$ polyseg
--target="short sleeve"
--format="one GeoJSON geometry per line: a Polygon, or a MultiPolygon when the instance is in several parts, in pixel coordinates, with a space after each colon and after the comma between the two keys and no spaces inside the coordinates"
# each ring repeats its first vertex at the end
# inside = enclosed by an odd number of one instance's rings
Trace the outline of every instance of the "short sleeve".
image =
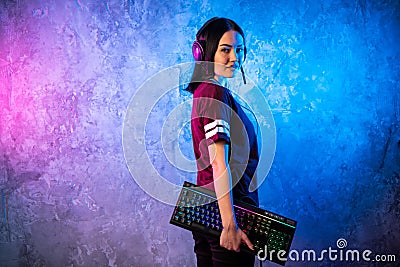
{"type": "Polygon", "coordinates": [[[196,112],[200,118],[199,122],[203,128],[207,145],[222,140],[223,140],[230,144],[230,130],[231,112],[232,112],[229,94],[226,88],[212,84],[206,84],[196,90],[194,101],[196,112]]]}

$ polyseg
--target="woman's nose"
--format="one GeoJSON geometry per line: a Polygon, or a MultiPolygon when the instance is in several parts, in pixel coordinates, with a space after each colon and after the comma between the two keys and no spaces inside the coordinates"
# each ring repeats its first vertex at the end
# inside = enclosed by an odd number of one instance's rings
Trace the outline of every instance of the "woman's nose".
{"type": "Polygon", "coordinates": [[[238,56],[235,50],[236,49],[231,49],[230,53],[230,57],[229,60],[234,62],[238,60],[238,56]]]}

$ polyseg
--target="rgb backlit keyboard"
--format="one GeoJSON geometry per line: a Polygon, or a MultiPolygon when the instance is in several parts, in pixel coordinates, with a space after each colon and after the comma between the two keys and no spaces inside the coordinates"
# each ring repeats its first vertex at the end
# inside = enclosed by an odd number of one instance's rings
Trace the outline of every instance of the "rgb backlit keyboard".
{"type": "MultiPolygon", "coordinates": [[[[282,258],[277,256],[278,251],[285,251],[286,258],[287,257],[296,227],[297,222],[277,214],[245,203],[235,201],[234,206],[235,214],[238,225],[247,235],[254,246],[255,250],[253,251],[243,246],[242,249],[260,256],[259,252],[262,251],[262,255],[271,255],[271,257],[265,257],[269,260],[284,266],[285,262],[282,258]],[[271,253],[272,249],[276,253],[271,253]]],[[[171,218],[170,223],[183,228],[193,231],[197,231],[215,238],[220,236],[222,229],[222,225],[217,200],[214,192],[185,181],[182,188],[171,218]]]]}

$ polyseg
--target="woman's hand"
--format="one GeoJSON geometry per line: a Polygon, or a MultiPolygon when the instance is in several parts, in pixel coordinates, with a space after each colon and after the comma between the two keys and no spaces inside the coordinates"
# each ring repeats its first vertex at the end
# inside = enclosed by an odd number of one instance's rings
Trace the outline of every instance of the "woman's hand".
{"type": "Polygon", "coordinates": [[[233,223],[223,228],[220,238],[220,246],[225,248],[229,250],[232,250],[238,252],[240,251],[240,247],[241,243],[245,243],[251,250],[255,250],[253,245],[244,232],[233,223]]]}

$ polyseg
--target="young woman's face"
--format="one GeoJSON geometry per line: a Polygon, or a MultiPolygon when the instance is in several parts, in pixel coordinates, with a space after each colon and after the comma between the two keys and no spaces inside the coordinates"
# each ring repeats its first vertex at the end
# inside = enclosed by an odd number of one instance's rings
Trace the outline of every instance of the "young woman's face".
{"type": "Polygon", "coordinates": [[[231,30],[224,33],[219,42],[217,50],[214,57],[215,64],[214,70],[217,81],[221,77],[230,78],[234,77],[235,73],[240,70],[240,67],[244,59],[244,41],[242,36],[236,31],[231,30]]]}

